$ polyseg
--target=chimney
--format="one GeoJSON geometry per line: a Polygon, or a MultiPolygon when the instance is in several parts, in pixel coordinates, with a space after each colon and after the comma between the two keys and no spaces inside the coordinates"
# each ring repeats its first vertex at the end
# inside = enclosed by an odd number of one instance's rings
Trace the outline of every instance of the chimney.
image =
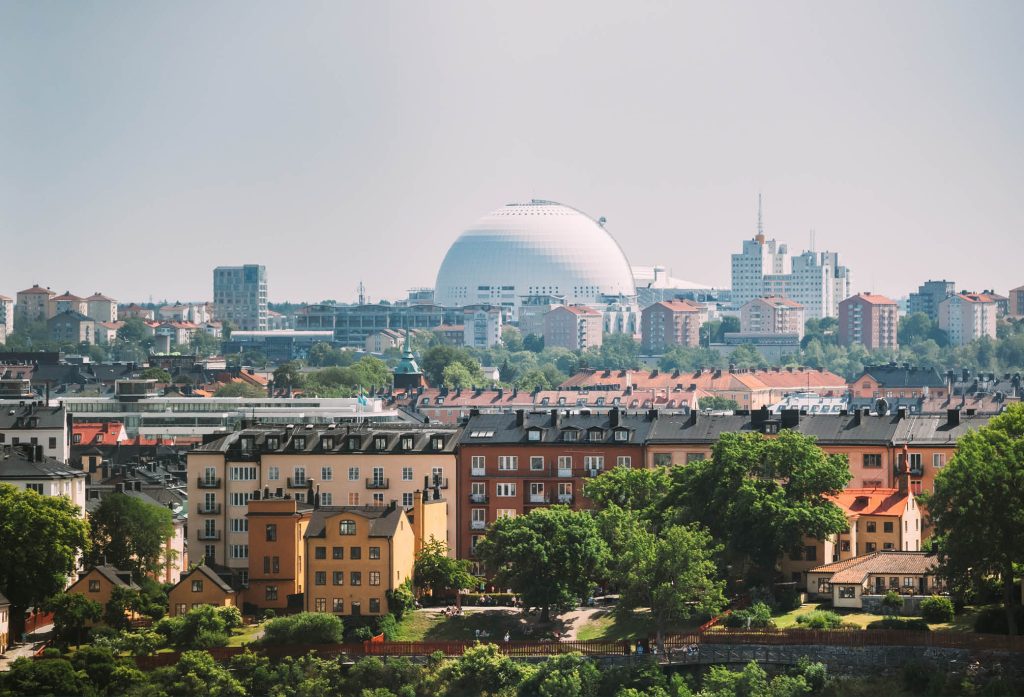
{"type": "Polygon", "coordinates": [[[648,420],[653,421],[657,420],[658,416],[658,409],[650,409],[647,413],[648,420]]]}
{"type": "Polygon", "coordinates": [[[901,495],[906,495],[910,490],[909,481],[910,483],[909,460],[908,456],[905,454],[898,457],[900,461],[897,477],[897,486],[898,490],[901,495]]]}
{"type": "Polygon", "coordinates": [[[960,412],[959,408],[951,408],[947,410],[947,427],[957,427],[960,423],[960,412]]]}
{"type": "Polygon", "coordinates": [[[800,409],[783,409],[781,412],[781,426],[784,428],[793,428],[798,426],[800,421],[800,409]]]}
{"type": "Polygon", "coordinates": [[[908,415],[908,406],[899,406],[897,410],[897,421],[900,421],[906,419],[908,415]]]}
{"type": "Polygon", "coordinates": [[[524,409],[519,409],[515,411],[516,419],[516,426],[520,428],[524,426],[525,418],[524,409]]]}
{"type": "Polygon", "coordinates": [[[621,424],[621,416],[620,411],[618,407],[614,407],[609,411],[610,425],[613,428],[618,428],[621,424]]]}
{"type": "Polygon", "coordinates": [[[557,428],[559,427],[560,418],[559,409],[552,409],[551,412],[552,423],[552,427],[557,428]]]}

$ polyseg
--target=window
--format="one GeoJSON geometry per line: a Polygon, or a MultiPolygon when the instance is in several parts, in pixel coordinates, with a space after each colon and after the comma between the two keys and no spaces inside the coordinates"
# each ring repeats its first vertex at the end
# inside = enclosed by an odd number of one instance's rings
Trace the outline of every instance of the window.
{"type": "Polygon", "coordinates": [[[49,447],[52,451],[52,449],[56,449],[57,445],[57,439],[54,437],[50,437],[48,442],[49,442],[48,448],[49,447]]]}
{"type": "Polygon", "coordinates": [[[332,493],[328,492],[324,492],[319,494],[320,498],[320,504],[323,506],[331,506],[333,501],[332,493]]]}
{"type": "Polygon", "coordinates": [[[876,522],[872,521],[868,521],[866,524],[866,532],[871,533],[875,533],[877,526],[876,522]]]}
{"type": "Polygon", "coordinates": [[[631,456],[617,456],[616,462],[618,467],[624,467],[628,468],[631,467],[631,456]]]}
{"type": "Polygon", "coordinates": [[[378,506],[384,506],[384,493],[374,493],[372,497],[373,505],[378,506]]]}
{"type": "Polygon", "coordinates": [[[337,613],[344,613],[344,598],[333,598],[332,612],[337,613]]]}
{"type": "Polygon", "coordinates": [[[567,442],[576,442],[578,434],[575,430],[567,430],[563,432],[563,440],[567,442]]]}
{"type": "Polygon", "coordinates": [[[473,473],[483,473],[485,469],[485,456],[472,456],[471,461],[471,466],[473,473]]]}
{"type": "Polygon", "coordinates": [[[295,450],[305,450],[306,441],[305,436],[294,436],[293,442],[295,450]]]}
{"type": "Polygon", "coordinates": [[[175,615],[178,616],[186,614],[188,611],[188,603],[177,603],[175,606],[175,615]]]}
{"type": "Polygon", "coordinates": [[[883,532],[888,533],[892,533],[894,529],[894,526],[893,522],[883,522],[883,532]]]}
{"type": "Polygon", "coordinates": [[[432,448],[435,450],[442,450],[444,447],[444,437],[440,436],[433,436],[432,439],[432,448]]]}
{"type": "Polygon", "coordinates": [[[270,450],[277,450],[279,446],[279,440],[277,436],[268,436],[266,439],[266,448],[270,450]]]}
{"type": "Polygon", "coordinates": [[[232,492],[230,500],[232,506],[240,507],[247,506],[251,496],[251,492],[232,492]]]}
{"type": "Polygon", "coordinates": [[[326,546],[318,546],[314,548],[315,555],[315,559],[322,560],[327,558],[326,551],[326,546]]]}
{"type": "Polygon", "coordinates": [[[344,559],[344,547],[338,546],[333,546],[332,549],[332,558],[336,560],[340,560],[344,559]]]}
{"type": "Polygon", "coordinates": [[[653,462],[655,466],[672,466],[672,455],[668,453],[656,453],[654,455],[653,462]]]}
{"type": "Polygon", "coordinates": [[[912,588],[916,585],[914,577],[903,577],[903,588],[912,588]]]}
{"type": "Polygon", "coordinates": [[[498,467],[499,471],[506,471],[517,470],[518,466],[518,456],[498,456],[498,467]]]}
{"type": "Polygon", "coordinates": [[[544,469],[544,460],[543,456],[530,456],[530,467],[531,471],[540,471],[544,469]]]}
{"type": "Polygon", "coordinates": [[[229,468],[229,479],[233,481],[252,481],[256,480],[256,467],[252,466],[233,466],[229,468]]]}
{"type": "Polygon", "coordinates": [[[231,545],[231,557],[235,559],[248,559],[248,545],[239,545],[231,545]]]}
{"type": "Polygon", "coordinates": [[[590,470],[603,469],[604,465],[604,456],[584,456],[584,468],[590,470]]]}
{"type": "Polygon", "coordinates": [[[326,571],[315,571],[314,579],[315,585],[326,585],[327,579],[326,571]]]}
{"type": "Polygon", "coordinates": [[[275,481],[280,480],[280,468],[276,466],[272,466],[268,468],[268,480],[275,481]]]}
{"type": "Polygon", "coordinates": [[[247,518],[231,518],[230,521],[231,531],[236,533],[241,532],[248,532],[249,527],[247,518]]]}
{"type": "MultiPolygon", "coordinates": [[[[705,460],[705,453],[686,453],[686,463],[689,464],[705,460]]],[[[672,464],[670,462],[666,464],[672,464]]]]}
{"type": "Polygon", "coordinates": [[[326,612],[326,598],[314,598],[314,608],[316,612],[326,612]]]}
{"type": "Polygon", "coordinates": [[[356,535],[356,525],[355,521],[350,519],[346,519],[339,522],[339,535],[356,535]]]}
{"type": "Polygon", "coordinates": [[[293,480],[292,484],[296,486],[304,486],[306,483],[306,477],[304,467],[295,467],[293,470],[293,480]]]}
{"type": "Polygon", "coordinates": [[[192,592],[203,592],[203,580],[193,580],[191,584],[192,592]]]}
{"type": "Polygon", "coordinates": [[[572,470],[572,456],[558,456],[558,469],[563,470],[572,470]]]}
{"type": "Polygon", "coordinates": [[[839,597],[846,599],[851,599],[856,597],[856,586],[839,586],[839,597]]]}
{"type": "Polygon", "coordinates": [[[538,429],[531,429],[527,432],[528,440],[536,442],[541,440],[541,431],[538,429]]]}
{"type": "Polygon", "coordinates": [[[331,481],[333,478],[333,471],[331,466],[325,466],[321,468],[321,481],[331,481]]]}
{"type": "Polygon", "coordinates": [[[380,586],[380,571],[370,571],[368,574],[368,585],[373,586],[380,586]]]}
{"type": "Polygon", "coordinates": [[[840,550],[843,552],[850,552],[850,541],[846,540],[842,540],[840,543],[840,550]]]}
{"type": "Polygon", "coordinates": [[[278,598],[278,589],[276,585],[269,585],[265,587],[265,601],[276,601],[278,598]]]}
{"type": "Polygon", "coordinates": [[[344,571],[333,571],[332,575],[332,579],[333,585],[338,586],[344,585],[344,571]]]}
{"type": "Polygon", "coordinates": [[[894,544],[890,542],[886,542],[884,543],[883,544],[883,550],[893,550],[894,548],[894,544]]]}
{"type": "Polygon", "coordinates": [[[804,559],[808,561],[816,561],[817,558],[816,553],[817,550],[815,546],[806,546],[804,550],[804,559]]]}
{"type": "Polygon", "coordinates": [[[321,445],[324,450],[332,450],[334,447],[334,440],[332,436],[323,436],[321,439],[321,445]]]}
{"type": "Polygon", "coordinates": [[[376,546],[370,546],[368,553],[368,558],[372,560],[378,560],[381,558],[380,551],[380,547],[376,546]]]}
{"type": "Polygon", "coordinates": [[[382,450],[386,449],[387,443],[387,437],[379,436],[374,438],[374,448],[377,450],[382,450]]]}
{"type": "Polygon", "coordinates": [[[361,572],[356,571],[352,571],[350,574],[350,585],[355,586],[361,586],[361,572]]]}
{"type": "Polygon", "coordinates": [[[349,467],[348,472],[348,479],[351,481],[357,481],[360,476],[360,471],[358,467],[349,467]]]}
{"type": "Polygon", "coordinates": [[[349,492],[348,497],[348,505],[354,506],[358,506],[360,498],[359,492],[349,492]]]}
{"type": "Polygon", "coordinates": [[[414,497],[413,493],[407,492],[402,494],[402,505],[407,508],[414,506],[414,497]]]}
{"type": "Polygon", "coordinates": [[[204,546],[204,563],[214,563],[216,560],[216,546],[208,544],[204,546]]]}
{"type": "Polygon", "coordinates": [[[865,549],[867,553],[871,553],[875,552],[877,548],[877,544],[873,542],[867,542],[865,545],[865,549]]]}
{"type": "Polygon", "coordinates": [[[43,484],[39,483],[26,483],[26,489],[34,491],[41,495],[44,493],[44,489],[43,484]]]}
{"type": "Polygon", "coordinates": [[[516,496],[516,483],[498,483],[496,486],[496,497],[512,497],[516,496]]]}
{"type": "Polygon", "coordinates": [[[944,467],[945,463],[945,454],[941,453],[933,453],[933,468],[940,468],[944,467]]]}
{"type": "Polygon", "coordinates": [[[350,560],[357,560],[361,559],[361,547],[354,546],[350,548],[350,557],[349,555],[350,560]]]}
{"type": "Polygon", "coordinates": [[[277,541],[277,524],[266,524],[266,541],[277,541]]]}
{"type": "Polygon", "coordinates": [[[381,611],[381,604],[379,598],[371,598],[369,601],[369,612],[375,614],[379,614],[381,611]]]}
{"type": "Polygon", "coordinates": [[[82,438],[82,434],[80,433],[77,433],[73,434],[73,444],[77,444],[81,443],[82,438]]]}
{"type": "Polygon", "coordinates": [[[270,556],[263,556],[263,567],[264,573],[270,573],[270,556]]]}
{"type": "Polygon", "coordinates": [[[100,581],[91,579],[88,583],[88,588],[89,592],[95,593],[100,591],[100,581]]]}
{"type": "Polygon", "coordinates": [[[614,441],[624,442],[629,440],[629,432],[626,430],[620,430],[622,429],[614,431],[614,441]]]}
{"type": "Polygon", "coordinates": [[[413,481],[413,467],[402,467],[402,481],[413,481]]]}
{"type": "Polygon", "coordinates": [[[515,518],[517,513],[515,509],[497,509],[496,514],[496,518],[515,518]]]}
{"type": "Polygon", "coordinates": [[[879,468],[882,466],[881,455],[879,454],[863,454],[863,466],[866,468],[879,468]]]}
{"type": "Polygon", "coordinates": [[[602,430],[598,429],[593,429],[588,432],[588,440],[592,442],[599,442],[603,440],[604,435],[602,430]]]}
{"type": "Polygon", "coordinates": [[[922,457],[920,453],[911,453],[909,466],[911,470],[921,470],[922,466],[922,457]]]}
{"type": "Polygon", "coordinates": [[[413,436],[409,435],[403,435],[401,441],[401,449],[408,451],[413,449],[414,444],[414,440],[413,436]]]}

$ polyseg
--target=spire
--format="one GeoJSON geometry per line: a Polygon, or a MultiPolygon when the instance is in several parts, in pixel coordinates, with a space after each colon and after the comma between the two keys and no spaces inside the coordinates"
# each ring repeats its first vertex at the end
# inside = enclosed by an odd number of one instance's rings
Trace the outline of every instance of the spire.
{"type": "Polygon", "coordinates": [[[758,235],[763,236],[764,233],[763,228],[762,203],[762,196],[759,191],[758,198],[758,208],[757,225],[757,229],[758,235]]]}

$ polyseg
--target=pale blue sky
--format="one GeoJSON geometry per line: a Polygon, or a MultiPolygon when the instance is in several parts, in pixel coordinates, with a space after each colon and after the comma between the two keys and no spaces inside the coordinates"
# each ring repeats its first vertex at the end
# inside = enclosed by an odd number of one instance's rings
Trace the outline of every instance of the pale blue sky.
{"type": "Polygon", "coordinates": [[[479,216],[505,203],[535,197],[556,200],[602,216],[634,264],[666,264],[680,278],[727,285],[730,254],[754,231],[757,190],[765,192],[767,232],[799,251],[815,228],[818,249],[834,249],[853,270],[855,288],[902,296],[926,278],[949,277],[968,289],[1024,285],[1020,240],[1024,227],[1024,2],[745,3],[621,2],[6,2],[0,5],[0,293],[9,295],[35,282],[85,295],[99,290],[123,300],[209,298],[214,265],[266,263],[272,300],[353,299],[360,278],[373,298],[400,296],[408,286],[431,285],[448,244],[479,216]]]}

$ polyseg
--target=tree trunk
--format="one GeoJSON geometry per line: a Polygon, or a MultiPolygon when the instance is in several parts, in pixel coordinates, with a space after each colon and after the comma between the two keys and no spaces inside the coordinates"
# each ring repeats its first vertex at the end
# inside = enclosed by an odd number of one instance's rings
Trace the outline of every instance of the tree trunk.
{"type": "Polygon", "coordinates": [[[663,640],[664,636],[663,629],[661,623],[659,622],[656,627],[656,644],[659,657],[665,655],[665,649],[663,640]]]}
{"type": "Polygon", "coordinates": [[[1009,636],[1016,636],[1018,632],[1016,620],[1015,595],[1016,588],[1014,582],[1013,571],[1012,564],[1008,564],[1003,568],[1004,600],[1005,610],[1007,614],[1008,632],[1009,636]]]}
{"type": "Polygon", "coordinates": [[[545,624],[550,622],[550,613],[548,605],[543,605],[541,609],[540,622],[541,623],[545,624]]]}

